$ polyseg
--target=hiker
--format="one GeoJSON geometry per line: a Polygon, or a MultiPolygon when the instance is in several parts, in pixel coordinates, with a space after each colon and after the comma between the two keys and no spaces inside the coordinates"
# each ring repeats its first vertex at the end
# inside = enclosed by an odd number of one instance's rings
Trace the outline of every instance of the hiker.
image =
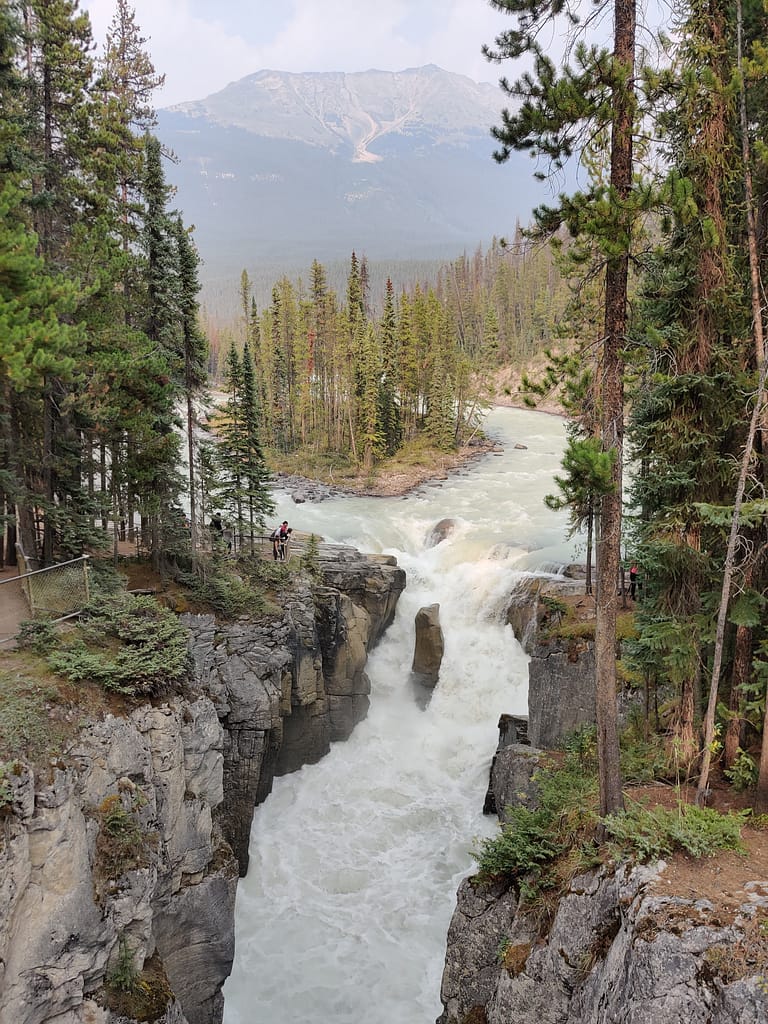
{"type": "Polygon", "coordinates": [[[630,590],[630,599],[634,601],[636,597],[639,575],[639,571],[637,566],[634,562],[629,570],[630,590]]]}
{"type": "Polygon", "coordinates": [[[292,532],[292,528],[287,527],[284,533],[281,530],[280,539],[280,558],[283,562],[287,560],[287,555],[288,543],[292,532]]]}
{"type": "Polygon", "coordinates": [[[214,547],[223,540],[223,522],[220,512],[215,512],[212,517],[210,523],[210,528],[214,547]]]}
{"type": "Polygon", "coordinates": [[[292,531],[288,525],[288,520],[283,521],[279,529],[279,560],[285,561],[287,557],[287,547],[289,536],[292,531]]]}
{"type": "Polygon", "coordinates": [[[272,532],[269,538],[272,542],[273,560],[278,561],[280,558],[280,535],[281,527],[277,526],[272,532]]]}

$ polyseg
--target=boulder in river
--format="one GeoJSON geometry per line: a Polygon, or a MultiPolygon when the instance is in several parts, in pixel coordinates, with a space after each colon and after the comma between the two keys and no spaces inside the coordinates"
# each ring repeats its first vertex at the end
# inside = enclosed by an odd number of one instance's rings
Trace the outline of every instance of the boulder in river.
{"type": "Polygon", "coordinates": [[[414,656],[412,666],[412,681],[415,687],[417,699],[421,705],[425,705],[438,680],[444,649],[444,638],[439,619],[439,603],[421,608],[415,616],[416,635],[414,656]]]}
{"type": "Polygon", "coordinates": [[[432,528],[427,536],[425,544],[428,549],[436,546],[448,537],[455,531],[457,523],[455,519],[449,517],[440,520],[432,528]]]}

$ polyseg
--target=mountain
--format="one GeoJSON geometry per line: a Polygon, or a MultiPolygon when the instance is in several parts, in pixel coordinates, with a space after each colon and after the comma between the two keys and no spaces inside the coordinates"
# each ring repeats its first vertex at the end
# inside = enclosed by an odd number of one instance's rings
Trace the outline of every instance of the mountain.
{"type": "Polygon", "coordinates": [[[371,261],[444,259],[513,231],[516,217],[527,222],[532,206],[538,201],[528,159],[522,156],[501,167],[492,160],[491,125],[499,123],[503,98],[499,88],[429,66],[397,72],[323,73],[294,74],[265,70],[251,75],[202,100],[175,105],[159,112],[158,136],[177,156],[178,164],[169,175],[178,187],[176,204],[196,229],[195,237],[204,261],[201,277],[207,289],[237,284],[241,269],[307,267],[315,257],[322,262],[347,259],[353,249],[371,261]]]}

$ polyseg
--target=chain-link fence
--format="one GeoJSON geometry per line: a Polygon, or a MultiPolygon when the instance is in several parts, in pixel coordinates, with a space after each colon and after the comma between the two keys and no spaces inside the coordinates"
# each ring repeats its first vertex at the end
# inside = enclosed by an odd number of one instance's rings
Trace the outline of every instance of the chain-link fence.
{"type": "Polygon", "coordinates": [[[88,602],[90,595],[90,587],[88,577],[88,555],[83,555],[68,562],[61,562],[43,569],[30,569],[28,560],[20,549],[18,555],[19,574],[17,578],[22,584],[32,618],[57,618],[78,611],[88,602]]]}

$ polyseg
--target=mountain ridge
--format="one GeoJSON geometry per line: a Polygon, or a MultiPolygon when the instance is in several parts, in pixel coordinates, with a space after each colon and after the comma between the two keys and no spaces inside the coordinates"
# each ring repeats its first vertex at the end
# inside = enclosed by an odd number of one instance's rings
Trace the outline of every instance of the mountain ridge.
{"type": "Polygon", "coordinates": [[[399,71],[281,73],[264,68],[203,99],[158,110],[158,136],[179,158],[173,174],[179,208],[196,228],[195,237],[204,263],[200,273],[206,302],[212,288],[231,291],[233,309],[241,269],[311,265],[313,258],[325,262],[347,259],[353,250],[375,261],[450,259],[497,236],[513,234],[516,220],[528,222],[533,205],[540,201],[527,156],[514,154],[503,168],[494,163],[491,126],[500,122],[503,96],[495,87],[430,65],[399,71]]]}

